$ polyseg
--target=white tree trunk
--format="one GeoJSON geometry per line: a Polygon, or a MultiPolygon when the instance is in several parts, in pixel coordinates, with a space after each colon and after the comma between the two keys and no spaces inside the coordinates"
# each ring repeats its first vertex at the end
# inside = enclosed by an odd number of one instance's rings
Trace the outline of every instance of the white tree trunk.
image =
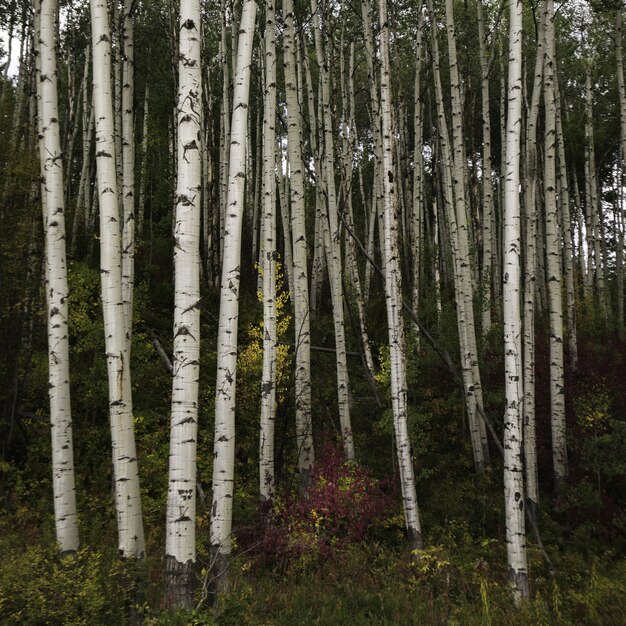
{"type": "Polygon", "coordinates": [[[96,127],[96,156],[98,191],[100,211],[100,254],[103,310],[109,389],[109,405],[111,428],[113,467],[118,528],[119,556],[143,559],[145,550],[137,460],[133,424],[130,369],[125,359],[126,345],[121,279],[120,218],[118,202],[112,99],[111,94],[111,53],[106,0],[91,0],[94,96],[96,127]]]}
{"type": "Polygon", "coordinates": [[[315,37],[315,45],[318,65],[320,73],[322,90],[321,95],[324,136],[323,146],[325,156],[322,161],[322,171],[317,175],[323,175],[326,188],[328,219],[330,234],[327,256],[334,322],[338,404],[342,441],[346,459],[355,459],[354,443],[350,417],[349,388],[344,320],[341,251],[334,172],[334,146],[330,88],[330,65],[323,42],[322,22],[316,0],[311,0],[315,37]]]}
{"type": "Polygon", "coordinates": [[[122,232],[122,294],[124,310],[126,349],[126,362],[130,363],[132,335],[134,280],[135,235],[135,150],[134,127],[134,40],[133,13],[136,0],[124,0],[123,17],[123,59],[121,103],[122,109],[122,195],[123,201],[122,232]]]}
{"type": "Polygon", "coordinates": [[[523,356],[524,370],[523,388],[524,392],[524,416],[523,428],[526,488],[526,504],[534,520],[539,501],[536,444],[535,393],[535,299],[537,264],[536,260],[537,238],[537,126],[543,80],[547,0],[542,0],[537,41],[537,53],[534,70],[533,89],[526,123],[525,152],[526,167],[525,204],[525,222],[524,305],[524,352],[523,356]]]}
{"type": "Polygon", "coordinates": [[[522,365],[522,330],[520,306],[521,286],[521,222],[519,190],[522,115],[522,0],[510,0],[509,65],[508,78],[505,195],[503,266],[503,304],[506,408],[504,418],[504,484],[507,552],[510,582],[515,603],[529,596],[524,509],[524,480],[522,437],[523,378],[522,365]]]}
{"type": "Polygon", "coordinates": [[[201,198],[201,160],[200,147],[202,88],[201,53],[201,20],[199,0],[182,0],[180,4],[178,106],[178,167],[176,201],[176,219],[174,241],[174,275],[175,291],[172,394],[168,491],[166,525],[166,601],[168,606],[192,609],[194,605],[196,546],[195,534],[196,512],[196,461],[200,352],[200,222],[201,198]]]}
{"type": "Polygon", "coordinates": [[[384,217],[384,245],[385,289],[390,355],[391,377],[391,395],[394,418],[394,427],[406,528],[410,550],[422,549],[422,540],[410,440],[408,434],[407,413],[406,351],[402,310],[402,293],[398,238],[398,222],[393,169],[393,133],[391,121],[391,81],[389,57],[389,26],[387,18],[387,0],[379,0],[379,9],[381,29],[380,46],[381,68],[381,106],[383,161],[384,217]]]}
{"type": "Polygon", "coordinates": [[[493,190],[491,152],[491,125],[490,116],[489,61],[486,48],[487,44],[485,32],[482,0],[478,0],[476,5],[477,9],[480,65],[481,69],[481,90],[483,151],[482,158],[483,203],[482,212],[482,242],[483,246],[482,255],[481,287],[482,333],[484,339],[491,327],[492,321],[491,315],[492,295],[491,285],[493,280],[492,237],[493,190]]]}
{"type": "Polygon", "coordinates": [[[554,6],[553,0],[548,0],[548,12],[546,26],[545,79],[545,145],[544,168],[546,260],[550,324],[550,387],[553,466],[556,487],[560,488],[567,478],[568,470],[566,436],[563,354],[562,280],[561,257],[561,241],[558,222],[556,196],[556,125],[554,81],[555,65],[554,6]]]}
{"type": "Polygon", "coordinates": [[[292,251],[293,271],[293,285],[289,286],[294,295],[295,349],[295,377],[296,441],[298,449],[298,465],[300,474],[301,488],[306,489],[314,459],[311,407],[310,334],[310,307],[309,303],[305,211],[304,181],[301,148],[302,135],[296,78],[296,59],[295,18],[292,0],[284,0],[283,11],[285,24],[284,39],[284,63],[288,137],[288,157],[290,176],[292,251]]]}
{"type": "Polygon", "coordinates": [[[265,0],[265,83],[263,137],[262,251],[263,311],[263,363],[261,393],[260,435],[259,452],[259,467],[260,493],[262,501],[272,501],[274,494],[275,479],[274,472],[274,430],[276,407],[276,293],[275,283],[276,261],[276,181],[275,146],[276,136],[275,129],[276,107],[276,37],[275,8],[273,0],[265,0]]]}
{"type": "Polygon", "coordinates": [[[75,486],[69,370],[68,291],[65,234],[63,170],[59,127],[55,25],[58,0],[42,0],[35,3],[35,19],[40,21],[40,30],[37,38],[40,73],[37,78],[40,126],[40,151],[43,179],[42,190],[45,195],[44,206],[46,288],[47,302],[49,385],[54,510],[57,543],[61,553],[75,552],[79,546],[75,486]]]}
{"type": "MultiPolygon", "coordinates": [[[[465,179],[466,161],[463,140],[463,124],[461,87],[456,50],[456,41],[452,0],[446,0],[446,12],[448,48],[451,82],[453,159],[453,172],[454,198],[456,214],[457,242],[459,253],[459,267],[460,279],[457,283],[456,289],[457,299],[461,299],[460,321],[464,328],[464,338],[461,342],[461,348],[471,372],[471,385],[477,406],[482,407],[482,388],[478,360],[473,301],[474,290],[471,268],[471,253],[469,244],[467,198],[465,179]]],[[[486,429],[483,420],[470,408],[469,415],[472,430],[477,433],[480,449],[477,445],[476,469],[480,472],[490,463],[486,429]]]]}
{"type": "Polygon", "coordinates": [[[252,0],[245,0],[243,8],[239,32],[230,141],[229,172],[224,234],[224,242],[217,354],[217,364],[213,477],[213,500],[210,523],[210,541],[213,570],[218,593],[228,591],[228,577],[227,570],[231,551],[232,507],[234,491],[235,415],[236,372],[237,364],[237,329],[239,309],[239,295],[241,248],[241,236],[245,182],[245,150],[248,120],[248,103],[252,49],[257,4],[252,0]]]}

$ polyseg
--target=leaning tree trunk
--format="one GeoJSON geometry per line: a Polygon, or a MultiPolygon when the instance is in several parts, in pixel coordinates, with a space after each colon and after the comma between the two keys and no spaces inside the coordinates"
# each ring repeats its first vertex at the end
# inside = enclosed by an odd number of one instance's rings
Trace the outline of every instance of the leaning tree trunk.
{"type": "Polygon", "coordinates": [[[398,237],[398,224],[397,207],[395,202],[393,166],[393,137],[391,107],[391,81],[389,57],[389,26],[387,18],[387,0],[379,0],[379,6],[381,30],[380,45],[381,71],[381,106],[383,161],[384,221],[384,237],[385,289],[390,355],[391,379],[391,394],[394,419],[394,426],[402,495],[408,540],[411,550],[422,549],[422,539],[413,465],[412,450],[408,434],[407,417],[407,388],[406,353],[402,307],[402,292],[398,237]]]}
{"type": "Polygon", "coordinates": [[[504,418],[504,483],[507,551],[509,570],[509,578],[516,604],[529,595],[525,534],[522,429],[523,390],[522,385],[522,330],[520,306],[521,280],[521,218],[519,193],[522,108],[522,0],[510,0],[509,66],[508,79],[505,193],[504,197],[503,304],[505,377],[506,408],[504,418]]]}
{"type": "Polygon", "coordinates": [[[50,418],[52,443],[52,465],[54,508],[57,545],[62,554],[76,551],[79,546],[75,486],[69,370],[68,290],[65,230],[63,172],[60,141],[57,86],[58,82],[55,33],[55,20],[57,9],[57,0],[42,0],[35,5],[35,20],[41,22],[37,40],[40,71],[37,82],[39,88],[40,146],[42,173],[42,190],[45,195],[44,207],[46,288],[47,305],[50,418]]]}
{"type": "Polygon", "coordinates": [[[119,556],[143,559],[145,550],[136,449],[133,424],[130,369],[126,356],[125,326],[122,293],[122,268],[120,238],[120,217],[118,201],[112,102],[111,93],[111,54],[107,6],[106,0],[91,0],[94,100],[96,127],[96,152],[97,178],[100,214],[100,251],[102,294],[109,389],[109,408],[111,427],[113,466],[118,527],[119,556]]]}
{"type": "Polygon", "coordinates": [[[168,606],[191,610],[194,606],[196,547],[195,535],[196,511],[196,453],[198,410],[200,341],[200,222],[201,200],[201,161],[200,146],[202,89],[201,46],[201,17],[199,0],[182,0],[180,6],[178,117],[178,167],[174,245],[174,278],[175,292],[172,395],[168,492],[166,522],[166,602],[168,606]]]}
{"type": "Polygon", "coordinates": [[[236,372],[237,364],[237,336],[241,251],[241,237],[245,183],[245,150],[248,120],[248,103],[252,49],[257,4],[252,0],[246,0],[243,7],[239,31],[230,143],[228,194],[226,205],[223,258],[217,353],[217,371],[215,405],[215,423],[213,477],[213,499],[210,522],[210,544],[212,568],[217,594],[228,592],[229,587],[228,569],[232,544],[232,507],[234,491],[235,415],[236,372]]]}

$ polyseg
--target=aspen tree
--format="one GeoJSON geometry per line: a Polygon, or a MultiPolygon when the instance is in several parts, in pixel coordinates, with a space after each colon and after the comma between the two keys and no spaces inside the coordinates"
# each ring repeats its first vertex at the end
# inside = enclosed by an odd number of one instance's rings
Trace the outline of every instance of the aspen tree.
{"type": "Polygon", "coordinates": [[[231,530],[232,526],[232,507],[234,491],[235,405],[237,355],[237,325],[238,321],[241,250],[241,236],[245,182],[245,139],[247,134],[250,70],[257,4],[252,0],[245,0],[243,7],[239,31],[230,141],[229,173],[224,232],[224,242],[218,337],[213,474],[213,499],[210,522],[210,540],[212,565],[217,593],[227,592],[229,588],[228,574],[227,570],[232,546],[231,530]]]}
{"type": "Polygon", "coordinates": [[[120,213],[118,204],[117,181],[111,88],[111,54],[107,8],[105,0],[91,0],[94,100],[96,128],[97,191],[100,209],[100,254],[103,308],[108,377],[113,466],[118,527],[119,556],[143,559],[145,550],[136,449],[133,425],[130,370],[125,358],[126,346],[121,279],[120,213]]]}
{"type": "Polygon", "coordinates": [[[283,45],[288,138],[288,158],[290,177],[291,219],[293,282],[290,288],[294,295],[295,349],[295,378],[296,441],[298,450],[298,466],[300,474],[301,487],[306,488],[314,458],[311,409],[310,330],[310,316],[307,261],[307,244],[305,222],[305,212],[304,181],[301,149],[302,133],[296,81],[296,55],[295,18],[292,0],[285,0],[283,5],[284,27],[284,41],[283,45]]]}
{"type": "Polygon", "coordinates": [[[327,201],[326,205],[330,235],[327,248],[327,260],[333,312],[333,322],[335,334],[335,350],[336,360],[338,405],[342,439],[345,457],[350,460],[355,458],[354,444],[350,416],[349,393],[349,381],[347,363],[342,289],[342,271],[340,238],[334,169],[334,146],[330,83],[330,64],[323,41],[324,29],[316,0],[311,0],[315,39],[315,46],[321,83],[321,92],[323,139],[323,150],[325,157],[322,161],[322,170],[319,174],[323,176],[327,201]]]}
{"type": "Polygon", "coordinates": [[[413,187],[412,210],[410,227],[412,246],[412,276],[411,305],[414,315],[418,315],[420,293],[421,265],[423,230],[422,223],[424,210],[424,174],[423,151],[422,105],[421,92],[421,76],[423,61],[423,12],[420,7],[416,39],[416,66],[414,88],[414,138],[413,161],[413,187]]]}
{"type": "Polygon", "coordinates": [[[523,317],[524,321],[523,360],[524,367],[523,376],[524,403],[523,430],[525,468],[526,503],[530,515],[535,518],[539,501],[536,447],[535,392],[535,309],[537,238],[537,180],[538,158],[537,154],[538,128],[538,119],[543,80],[545,41],[545,31],[547,12],[547,0],[541,1],[532,94],[526,121],[525,150],[525,191],[524,195],[525,223],[523,317]]]}
{"type": "MultiPolygon", "coordinates": [[[[475,468],[481,472],[486,463],[485,452],[476,410],[477,397],[472,366],[472,350],[469,346],[468,335],[469,314],[466,308],[468,300],[465,296],[470,279],[466,275],[469,263],[466,256],[464,264],[462,260],[457,214],[455,210],[455,196],[453,182],[453,160],[450,147],[449,136],[444,104],[439,62],[439,51],[432,0],[427,0],[430,24],[437,117],[438,142],[441,156],[438,160],[442,174],[443,209],[447,218],[448,236],[442,238],[442,242],[449,242],[452,259],[452,270],[456,304],[461,364],[475,468]]],[[[443,219],[440,223],[444,228],[443,219]]]]}
{"type": "Polygon", "coordinates": [[[556,123],[554,82],[555,78],[554,62],[555,54],[554,17],[554,0],[548,0],[546,28],[546,41],[544,78],[545,100],[545,130],[544,185],[546,254],[546,266],[549,302],[550,330],[550,388],[551,410],[552,451],[555,482],[558,489],[565,482],[568,473],[565,414],[563,359],[563,342],[561,244],[558,223],[556,195],[556,123]]]}
{"type": "Polygon", "coordinates": [[[383,160],[384,218],[384,238],[385,292],[388,326],[391,378],[391,395],[394,418],[394,428],[407,536],[411,550],[422,549],[422,539],[410,441],[408,436],[407,415],[406,351],[402,310],[402,291],[398,239],[398,223],[393,164],[393,132],[391,122],[391,94],[389,52],[389,25],[387,17],[387,0],[379,0],[381,77],[381,109],[383,160]]]}
{"type": "Polygon", "coordinates": [[[196,458],[200,345],[200,246],[201,158],[199,140],[201,129],[202,73],[200,61],[200,38],[201,22],[199,0],[182,0],[180,5],[179,24],[179,63],[177,132],[178,148],[178,169],[176,199],[176,220],[174,240],[174,279],[175,293],[172,394],[168,493],[166,523],[166,601],[168,606],[191,610],[194,605],[196,546],[195,536],[196,510],[196,458]]]}
{"type": "MultiPolygon", "coordinates": [[[[465,151],[463,137],[463,125],[461,87],[456,49],[456,40],[452,0],[446,0],[446,16],[448,48],[451,82],[452,121],[453,167],[452,175],[456,216],[456,230],[458,239],[460,279],[457,284],[457,297],[462,300],[461,322],[464,327],[465,343],[462,347],[471,370],[472,386],[477,405],[483,407],[482,388],[478,360],[473,302],[473,283],[471,269],[471,254],[469,244],[467,198],[467,188],[465,182],[465,151]]],[[[480,437],[481,452],[477,464],[478,472],[490,464],[489,451],[484,421],[475,414],[470,416],[480,437]]]]}
{"type": "Polygon", "coordinates": [[[40,152],[42,172],[42,191],[44,195],[45,266],[47,305],[50,418],[52,447],[52,468],[55,523],[57,544],[61,553],[71,553],[79,548],[76,502],[69,372],[68,290],[65,233],[63,169],[59,127],[58,100],[58,75],[55,34],[57,0],[38,0],[35,4],[35,20],[39,22],[36,32],[38,47],[37,59],[40,70],[38,78],[40,133],[40,152]]]}
{"type": "Polygon", "coordinates": [[[562,122],[561,102],[558,78],[555,77],[555,97],[558,165],[559,175],[560,201],[562,221],[563,251],[563,266],[566,289],[566,299],[568,338],[569,360],[572,371],[576,372],[578,368],[578,351],[576,321],[576,309],[573,258],[573,243],[569,188],[562,122]]]}
{"type": "Polygon", "coordinates": [[[601,313],[604,318],[608,318],[608,301],[604,275],[603,258],[601,247],[603,242],[601,211],[601,201],[599,195],[595,151],[595,140],[593,120],[593,97],[591,81],[591,67],[592,61],[590,58],[586,64],[585,83],[585,124],[586,206],[588,249],[588,268],[590,284],[594,277],[601,313]],[[591,271],[593,257],[593,276],[591,271]]]}
{"type": "Polygon", "coordinates": [[[492,324],[491,314],[492,298],[492,291],[491,286],[493,278],[492,241],[493,185],[492,177],[490,105],[489,74],[490,61],[487,56],[487,43],[485,31],[482,0],[477,0],[477,11],[479,50],[481,72],[482,142],[483,151],[482,156],[482,178],[483,186],[482,199],[483,203],[482,212],[482,241],[483,247],[482,256],[481,293],[482,317],[482,331],[484,339],[492,324]]]}
{"type": "Polygon", "coordinates": [[[260,493],[263,501],[272,501],[274,493],[274,435],[276,387],[276,298],[275,276],[276,268],[276,176],[275,151],[276,135],[275,130],[276,108],[276,35],[275,8],[273,0],[265,0],[265,28],[264,45],[265,67],[265,84],[263,126],[263,187],[262,224],[263,322],[263,363],[261,393],[260,437],[259,450],[259,467],[260,493]]]}
{"type": "Polygon", "coordinates": [[[521,218],[519,192],[522,115],[522,0],[510,0],[509,63],[508,72],[505,192],[504,198],[503,303],[506,407],[504,418],[504,481],[507,557],[509,568],[509,578],[515,603],[529,596],[524,510],[524,496],[522,434],[523,381],[522,370],[522,329],[520,309],[521,273],[521,218]]]}
{"type": "Polygon", "coordinates": [[[126,362],[130,363],[132,336],[134,280],[135,240],[135,150],[134,127],[134,8],[137,0],[124,0],[123,11],[123,38],[121,104],[122,174],[122,292],[124,310],[126,345],[126,362]]]}

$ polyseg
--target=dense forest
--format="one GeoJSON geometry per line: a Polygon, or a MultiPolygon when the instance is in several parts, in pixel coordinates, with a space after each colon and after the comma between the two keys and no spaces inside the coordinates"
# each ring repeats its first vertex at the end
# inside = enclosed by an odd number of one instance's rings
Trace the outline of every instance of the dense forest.
{"type": "Polygon", "coordinates": [[[0,0],[0,478],[0,621],[4,624],[563,624],[620,625],[626,618],[626,333],[624,274],[626,163],[626,91],[622,45],[623,0],[354,0],[0,0]]]}

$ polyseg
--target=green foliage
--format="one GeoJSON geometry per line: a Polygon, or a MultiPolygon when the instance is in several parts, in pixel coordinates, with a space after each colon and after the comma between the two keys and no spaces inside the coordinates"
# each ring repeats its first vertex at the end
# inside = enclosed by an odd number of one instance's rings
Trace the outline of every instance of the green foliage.
{"type": "Polygon", "coordinates": [[[122,623],[129,599],[123,563],[92,549],[84,548],[74,554],[61,558],[52,547],[43,548],[39,545],[26,546],[13,543],[15,536],[9,542],[5,536],[1,546],[3,557],[12,566],[0,568],[0,622],[7,624],[65,624],[86,625],[108,623],[122,623]]]}

